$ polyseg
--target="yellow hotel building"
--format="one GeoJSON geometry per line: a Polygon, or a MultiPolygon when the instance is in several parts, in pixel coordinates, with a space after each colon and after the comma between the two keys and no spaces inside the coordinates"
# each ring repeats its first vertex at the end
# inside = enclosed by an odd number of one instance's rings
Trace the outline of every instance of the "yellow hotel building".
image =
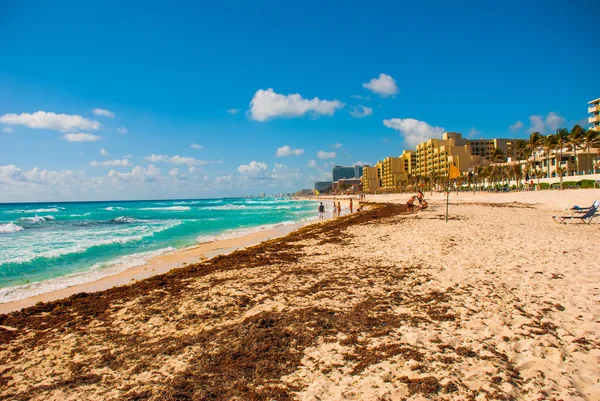
{"type": "Polygon", "coordinates": [[[428,176],[432,174],[447,175],[449,167],[452,163],[462,172],[466,172],[468,168],[481,159],[481,156],[472,155],[470,141],[464,138],[460,133],[452,132],[445,132],[441,139],[430,139],[416,146],[416,165],[414,170],[414,174],[420,176],[428,176]]]}
{"type": "Polygon", "coordinates": [[[588,112],[592,116],[588,117],[588,121],[590,125],[590,129],[600,132],[600,98],[587,102],[589,103],[588,112]]]}

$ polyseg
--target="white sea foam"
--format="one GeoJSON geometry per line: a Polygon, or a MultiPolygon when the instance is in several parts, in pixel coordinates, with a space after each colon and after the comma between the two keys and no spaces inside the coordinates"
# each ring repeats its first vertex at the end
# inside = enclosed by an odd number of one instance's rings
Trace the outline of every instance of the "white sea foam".
{"type": "Polygon", "coordinates": [[[111,207],[107,207],[102,210],[109,211],[121,210],[125,210],[127,209],[123,207],[113,206],[109,206],[111,207]]]}
{"type": "Polygon", "coordinates": [[[13,223],[9,223],[7,224],[0,224],[0,234],[5,234],[17,232],[23,230],[23,227],[20,226],[13,223]]]}
{"type": "Polygon", "coordinates": [[[11,263],[26,263],[36,259],[43,258],[50,259],[72,254],[82,253],[93,247],[117,244],[124,244],[140,240],[176,226],[184,222],[179,220],[168,220],[160,223],[140,225],[116,225],[108,229],[96,229],[92,231],[88,229],[70,231],[66,237],[65,232],[58,231],[40,234],[22,241],[18,244],[14,244],[7,240],[5,241],[0,240],[0,265],[11,263]]]}
{"type": "Polygon", "coordinates": [[[92,213],[88,212],[87,213],[81,214],[74,214],[68,215],[71,217],[83,217],[88,216],[92,213]]]}
{"type": "Polygon", "coordinates": [[[105,277],[117,274],[130,268],[143,265],[150,259],[175,250],[171,247],[158,250],[145,252],[124,256],[113,261],[96,264],[86,271],[71,274],[34,283],[4,288],[0,288],[0,303],[16,301],[37,295],[95,281],[105,277]]]}
{"type": "Polygon", "coordinates": [[[155,207],[141,208],[138,210],[149,210],[162,211],[160,210],[167,211],[186,211],[192,209],[188,206],[171,206],[169,207],[155,207]]]}
{"type": "Polygon", "coordinates": [[[207,236],[200,236],[195,240],[199,243],[205,243],[223,240],[236,238],[250,234],[275,228],[279,227],[293,225],[298,223],[295,221],[286,221],[278,223],[262,225],[253,227],[234,229],[227,230],[222,233],[217,235],[207,236]]]}
{"type": "Polygon", "coordinates": [[[39,216],[37,215],[33,217],[23,217],[18,220],[21,221],[31,223],[39,223],[52,220],[56,220],[55,219],[52,215],[43,216],[39,216]]]}
{"type": "MultiPolygon", "coordinates": [[[[28,214],[31,213],[44,213],[57,212],[61,211],[58,208],[54,207],[52,208],[31,209],[22,209],[9,211],[6,213],[24,213],[28,214]]],[[[64,211],[64,208],[60,208],[63,209],[64,211]]]]}

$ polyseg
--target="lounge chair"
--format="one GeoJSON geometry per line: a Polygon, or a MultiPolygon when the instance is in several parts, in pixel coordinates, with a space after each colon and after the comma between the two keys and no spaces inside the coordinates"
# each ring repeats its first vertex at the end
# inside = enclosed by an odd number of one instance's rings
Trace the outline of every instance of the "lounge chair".
{"type": "Polygon", "coordinates": [[[574,219],[579,220],[587,224],[590,224],[595,215],[598,210],[596,206],[592,205],[586,213],[581,215],[561,216],[553,216],[554,221],[560,224],[563,223],[568,224],[574,220],[574,219]]]}
{"type": "Polygon", "coordinates": [[[595,200],[591,207],[583,207],[583,208],[576,205],[569,210],[573,210],[576,213],[584,213],[586,212],[593,207],[594,207],[597,209],[598,209],[600,205],[600,201],[599,200],[595,200]]]}

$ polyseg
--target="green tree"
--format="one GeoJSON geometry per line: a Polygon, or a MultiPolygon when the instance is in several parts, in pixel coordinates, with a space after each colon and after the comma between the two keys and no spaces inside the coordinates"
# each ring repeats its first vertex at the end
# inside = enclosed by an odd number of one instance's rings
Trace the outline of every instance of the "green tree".
{"type": "Polygon", "coordinates": [[[556,134],[555,135],[557,148],[559,151],[560,159],[557,163],[556,169],[558,173],[559,171],[560,183],[561,189],[563,189],[563,176],[565,171],[562,167],[562,162],[563,150],[569,143],[569,130],[562,128],[556,130],[556,134]]]}
{"type": "Polygon", "coordinates": [[[576,175],[578,175],[580,170],[579,167],[579,161],[577,157],[577,150],[583,148],[583,144],[586,130],[581,127],[582,126],[575,124],[568,135],[568,143],[573,151],[576,164],[576,175]]]}
{"type": "MultiPolygon", "coordinates": [[[[538,132],[533,132],[530,136],[528,149],[528,154],[533,156],[533,169],[537,169],[538,167],[536,164],[536,154],[538,150],[542,145],[543,138],[541,134],[538,132]]],[[[537,177],[538,179],[538,187],[539,185],[539,177],[537,177]]]]}
{"type": "Polygon", "coordinates": [[[550,178],[551,167],[550,166],[550,157],[553,150],[555,150],[556,146],[556,138],[554,135],[550,134],[542,138],[542,142],[541,146],[546,156],[547,168],[547,178],[550,178]]]}
{"type": "Polygon", "coordinates": [[[495,148],[490,156],[490,158],[491,162],[496,163],[501,163],[506,162],[506,158],[503,151],[499,148],[495,148]]]}

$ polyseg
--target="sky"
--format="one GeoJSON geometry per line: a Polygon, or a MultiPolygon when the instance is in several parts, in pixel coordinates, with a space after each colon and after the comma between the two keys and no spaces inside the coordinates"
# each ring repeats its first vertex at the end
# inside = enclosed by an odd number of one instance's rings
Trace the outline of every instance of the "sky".
{"type": "Polygon", "coordinates": [[[532,130],[546,133],[578,123],[587,127],[587,102],[599,97],[600,44],[597,33],[598,4],[592,0],[483,2],[479,1],[299,2],[275,1],[164,2],[152,1],[105,2],[0,0],[0,202],[200,198],[284,193],[312,187],[314,181],[331,179],[332,165],[373,164],[446,131],[460,132],[468,138],[526,138],[532,130]]]}

